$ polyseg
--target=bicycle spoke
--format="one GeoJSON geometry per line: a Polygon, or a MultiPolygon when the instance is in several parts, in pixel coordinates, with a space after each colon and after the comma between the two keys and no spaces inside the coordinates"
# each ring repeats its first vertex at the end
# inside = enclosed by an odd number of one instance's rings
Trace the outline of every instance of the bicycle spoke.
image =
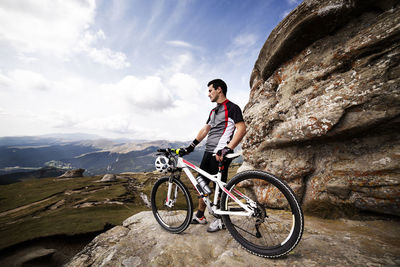
{"type": "MultiPolygon", "coordinates": [[[[227,188],[240,202],[254,210],[254,213],[249,217],[232,214],[223,216],[226,226],[232,235],[241,245],[258,254],[268,256],[287,252],[294,248],[301,236],[303,227],[301,209],[297,206],[293,206],[296,200],[286,185],[271,175],[264,172],[254,171],[248,171],[237,175],[228,183],[227,188]],[[298,214],[298,220],[296,225],[295,214],[298,214]],[[297,224],[297,232],[292,231],[297,224]],[[297,209],[293,214],[293,207],[297,209]],[[295,234],[295,239],[291,238],[295,234]],[[288,242],[289,246],[284,246],[288,242]],[[290,198],[292,202],[288,202],[290,198]]],[[[229,196],[225,193],[222,198],[222,204],[221,209],[234,212],[242,208],[229,196]]]]}
{"type": "Polygon", "coordinates": [[[178,181],[174,181],[172,185],[171,191],[171,195],[167,196],[168,192],[169,180],[168,178],[161,178],[155,185],[152,191],[152,208],[157,220],[160,224],[163,227],[167,230],[173,232],[180,232],[184,230],[188,226],[190,222],[192,205],[189,194],[183,191],[184,186],[178,181]],[[182,185],[178,185],[179,182],[182,185]]]}

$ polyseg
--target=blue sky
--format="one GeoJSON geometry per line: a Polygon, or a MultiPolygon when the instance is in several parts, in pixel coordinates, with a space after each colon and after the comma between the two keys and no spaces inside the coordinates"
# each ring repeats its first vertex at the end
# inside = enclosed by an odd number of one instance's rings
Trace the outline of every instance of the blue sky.
{"type": "Polygon", "coordinates": [[[0,68],[0,136],[38,135],[52,133],[90,133],[112,138],[191,140],[206,121],[210,109],[214,106],[207,97],[207,81],[216,78],[223,78],[228,84],[228,98],[243,108],[248,101],[249,91],[249,77],[260,50],[269,34],[288,13],[298,5],[300,1],[290,0],[275,1],[269,0],[232,0],[228,1],[194,0],[137,1],[119,0],[108,1],[76,0],[53,1],[3,0],[0,4],[0,68]]]}

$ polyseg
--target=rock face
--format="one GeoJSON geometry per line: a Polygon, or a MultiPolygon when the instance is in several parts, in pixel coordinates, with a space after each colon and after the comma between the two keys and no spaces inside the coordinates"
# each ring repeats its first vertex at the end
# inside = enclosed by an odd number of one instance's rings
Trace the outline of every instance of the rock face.
{"type": "Polygon", "coordinates": [[[238,245],[226,230],[213,233],[206,233],[206,226],[200,225],[191,225],[183,234],[172,234],[162,229],[154,219],[152,212],[146,211],[135,215],[127,219],[122,226],[118,226],[98,236],[70,261],[67,265],[72,267],[91,266],[195,266],[203,265],[212,266],[323,266],[331,265],[340,266],[382,265],[387,266],[399,266],[400,243],[398,239],[400,228],[399,222],[391,221],[368,221],[360,222],[348,220],[327,220],[311,217],[305,217],[305,229],[302,240],[293,252],[281,259],[266,259],[252,255],[238,245]]]}
{"type": "Polygon", "coordinates": [[[81,169],[82,168],[78,169],[70,170],[67,171],[62,175],[57,178],[70,178],[79,177],[83,177],[83,172],[84,174],[85,169],[81,169]]]}
{"type": "Polygon", "coordinates": [[[400,6],[398,1],[324,0],[306,0],[295,9],[274,29],[261,50],[250,79],[251,92],[249,102],[243,110],[248,131],[243,143],[244,164],[242,168],[252,168],[263,169],[275,174],[288,182],[297,194],[305,210],[319,212],[323,211],[332,212],[328,207],[341,211],[369,211],[400,216],[400,6]]]}

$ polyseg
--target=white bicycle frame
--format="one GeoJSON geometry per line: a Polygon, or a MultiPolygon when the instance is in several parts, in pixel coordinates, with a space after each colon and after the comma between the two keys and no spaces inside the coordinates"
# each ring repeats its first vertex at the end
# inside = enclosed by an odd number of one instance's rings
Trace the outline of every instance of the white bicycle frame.
{"type": "MultiPolygon", "coordinates": [[[[236,189],[234,187],[233,191],[245,199],[249,205],[245,205],[234,196],[230,191],[225,188],[226,183],[222,182],[221,179],[222,174],[220,170],[216,175],[212,175],[206,172],[193,164],[182,158],[178,156],[177,164],[176,168],[182,168],[185,173],[188,177],[191,182],[198,193],[203,199],[208,208],[213,214],[220,215],[229,215],[250,216],[254,213],[253,208],[257,208],[257,204],[252,200],[236,189]],[[216,188],[215,188],[213,205],[212,206],[207,194],[205,195],[197,189],[198,182],[190,171],[189,168],[195,171],[200,174],[204,177],[216,183],[216,188]],[[233,200],[241,207],[246,211],[223,211],[217,208],[218,197],[220,188],[233,200]]],[[[175,202],[171,199],[172,187],[172,183],[169,183],[168,190],[167,200],[166,205],[171,207],[175,202]]],[[[233,158],[238,156],[238,154],[228,154],[227,157],[229,158],[233,158]]],[[[175,189],[174,195],[176,200],[177,191],[175,189]]]]}

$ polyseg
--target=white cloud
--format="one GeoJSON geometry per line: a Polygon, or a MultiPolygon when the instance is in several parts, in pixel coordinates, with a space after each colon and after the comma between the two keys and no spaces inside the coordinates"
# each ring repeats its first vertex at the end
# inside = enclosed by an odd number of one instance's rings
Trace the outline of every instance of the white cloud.
{"type": "Polygon", "coordinates": [[[187,42],[179,40],[170,40],[172,41],[167,41],[166,43],[171,46],[181,48],[186,48],[191,49],[202,50],[202,48],[200,47],[187,42]]]}
{"type": "Polygon", "coordinates": [[[253,46],[256,42],[257,40],[257,36],[254,34],[241,34],[243,35],[238,35],[233,41],[234,45],[238,47],[249,47],[253,46]]]}
{"type": "Polygon", "coordinates": [[[18,69],[9,73],[8,79],[9,81],[9,85],[15,89],[20,90],[27,90],[25,91],[34,90],[45,91],[51,89],[51,85],[49,81],[43,77],[43,75],[39,73],[30,71],[28,70],[22,70],[18,69]]]}
{"type": "Polygon", "coordinates": [[[125,54],[121,52],[114,52],[109,48],[96,45],[96,41],[103,40],[106,38],[104,32],[100,30],[95,34],[91,34],[90,28],[94,21],[96,4],[94,0],[81,0],[60,1],[46,0],[40,1],[24,0],[18,1],[8,0],[0,1],[0,41],[10,44],[19,54],[19,58],[25,61],[37,60],[37,58],[29,55],[33,53],[49,56],[55,56],[64,60],[68,60],[77,53],[86,53],[94,62],[103,64],[113,68],[118,69],[129,67],[130,65],[125,54]]]}
{"type": "Polygon", "coordinates": [[[290,5],[295,5],[296,3],[296,5],[301,1],[297,0],[286,0],[286,2],[290,5]]]}
{"type": "Polygon", "coordinates": [[[258,39],[258,37],[254,34],[242,34],[237,36],[233,39],[231,48],[226,54],[227,58],[231,60],[240,61],[240,57],[244,57],[248,58],[249,54],[250,53],[251,53],[253,49],[252,49],[256,43],[258,39]]]}
{"type": "Polygon", "coordinates": [[[192,47],[194,46],[189,43],[183,41],[177,40],[173,40],[171,41],[167,41],[166,43],[172,46],[179,47],[190,48],[194,48],[192,47]]]}
{"type": "Polygon", "coordinates": [[[129,62],[127,62],[127,58],[125,54],[120,52],[115,52],[107,48],[103,48],[99,49],[95,48],[91,48],[88,52],[88,55],[92,58],[94,62],[100,63],[106,65],[115,69],[120,69],[131,66],[129,62]]]}
{"type": "Polygon", "coordinates": [[[146,110],[162,110],[171,107],[173,102],[172,95],[168,89],[163,84],[160,77],[154,76],[149,76],[143,79],[136,78],[135,76],[130,75],[123,78],[122,80],[115,84],[108,84],[103,87],[103,92],[107,95],[114,98],[123,99],[127,100],[128,102],[132,104],[132,107],[138,108],[146,110]]]}
{"type": "Polygon", "coordinates": [[[1,116],[5,116],[9,115],[5,110],[0,107],[0,118],[1,116]]]}
{"type": "Polygon", "coordinates": [[[64,56],[68,54],[70,49],[77,41],[81,33],[93,22],[95,5],[94,0],[80,1],[54,1],[50,0],[38,1],[21,0],[23,1],[6,0],[1,2],[0,7],[0,32],[1,40],[11,43],[18,51],[26,53],[39,52],[60,56],[64,56]]]}
{"type": "Polygon", "coordinates": [[[92,58],[94,62],[109,66],[115,69],[122,69],[130,66],[130,64],[127,60],[126,54],[119,52],[115,52],[108,48],[98,48],[94,47],[99,43],[100,40],[106,40],[106,35],[101,29],[94,34],[88,31],[86,31],[82,39],[81,39],[77,48],[77,52],[81,51],[87,54],[91,58],[92,58]]]}
{"type": "Polygon", "coordinates": [[[194,100],[200,96],[200,89],[201,87],[199,83],[196,79],[189,75],[184,73],[179,72],[172,75],[172,76],[168,82],[168,84],[171,88],[173,92],[178,98],[189,101],[194,100]]]}

